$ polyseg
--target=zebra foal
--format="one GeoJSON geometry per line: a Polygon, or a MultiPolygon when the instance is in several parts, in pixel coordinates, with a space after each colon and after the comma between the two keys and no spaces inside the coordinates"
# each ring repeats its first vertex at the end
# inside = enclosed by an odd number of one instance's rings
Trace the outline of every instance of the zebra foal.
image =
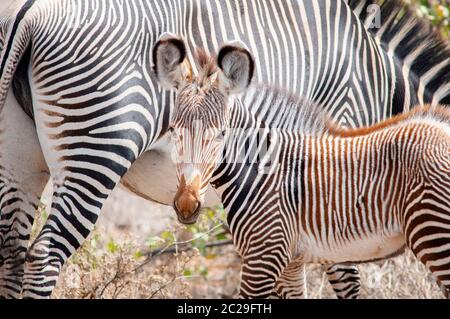
{"type": "Polygon", "coordinates": [[[194,75],[185,57],[185,44],[175,36],[156,43],[153,54],[156,75],[162,85],[178,89],[175,109],[170,122],[179,183],[178,191],[174,199],[174,207],[181,222],[192,223],[196,221],[206,191],[210,182],[221,198],[228,213],[227,217],[235,246],[243,258],[240,296],[248,298],[265,298],[274,293],[281,297],[304,297],[304,264],[309,263],[333,264],[366,262],[383,259],[400,254],[407,246],[433,274],[446,297],[450,297],[450,126],[450,110],[443,107],[426,105],[371,126],[358,129],[340,128],[320,106],[282,90],[265,85],[249,86],[256,66],[251,54],[239,41],[221,47],[215,60],[200,51],[197,55],[199,73],[194,75]],[[242,152],[247,147],[258,152],[242,152]]]}

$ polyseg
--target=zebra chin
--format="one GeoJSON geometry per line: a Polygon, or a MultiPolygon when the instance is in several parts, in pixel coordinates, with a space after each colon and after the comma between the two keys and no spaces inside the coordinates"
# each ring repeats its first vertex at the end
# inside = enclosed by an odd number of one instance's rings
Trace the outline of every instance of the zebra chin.
{"type": "Polygon", "coordinates": [[[183,210],[178,208],[179,207],[176,200],[174,200],[173,207],[177,215],[178,221],[183,224],[187,225],[191,225],[196,223],[200,214],[201,209],[201,205],[200,201],[196,201],[194,205],[195,205],[196,208],[192,211],[183,210]]]}
{"type": "Polygon", "coordinates": [[[188,225],[192,225],[196,223],[198,219],[199,213],[198,213],[194,216],[192,216],[187,219],[181,218],[179,214],[178,216],[178,220],[181,224],[188,225]]]}
{"type": "Polygon", "coordinates": [[[178,219],[180,223],[188,225],[195,224],[200,214],[201,208],[201,201],[197,197],[195,193],[191,191],[186,191],[182,192],[178,192],[174,199],[173,203],[173,207],[177,215],[178,219]]]}

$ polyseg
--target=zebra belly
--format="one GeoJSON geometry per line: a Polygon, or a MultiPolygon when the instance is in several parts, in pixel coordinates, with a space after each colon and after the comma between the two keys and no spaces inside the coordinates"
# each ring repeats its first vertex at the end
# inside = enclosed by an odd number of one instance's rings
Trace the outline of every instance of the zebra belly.
{"type": "Polygon", "coordinates": [[[321,243],[317,244],[309,244],[305,246],[303,251],[301,254],[305,262],[318,263],[325,263],[366,262],[393,257],[403,252],[405,245],[405,238],[403,233],[398,232],[387,236],[375,235],[368,237],[347,241],[339,245],[329,246],[321,243]]]}
{"type": "MultiPolygon", "coordinates": [[[[8,176],[13,172],[15,182],[23,183],[24,191],[28,192],[37,189],[42,189],[48,181],[48,168],[45,162],[36,132],[35,128],[31,119],[23,110],[16,99],[11,90],[8,91],[3,112],[3,119],[0,123],[1,143],[0,170],[5,170],[8,176]]],[[[33,199],[33,196],[40,197],[40,193],[33,194],[28,195],[33,199]]]]}

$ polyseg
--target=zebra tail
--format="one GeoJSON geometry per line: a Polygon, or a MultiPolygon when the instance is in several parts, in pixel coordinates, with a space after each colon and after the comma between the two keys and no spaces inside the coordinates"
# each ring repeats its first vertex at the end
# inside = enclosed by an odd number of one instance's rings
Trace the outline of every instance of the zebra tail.
{"type": "Polygon", "coordinates": [[[27,0],[14,17],[10,21],[6,36],[3,42],[3,46],[0,57],[0,118],[1,118],[3,109],[10,86],[18,64],[22,56],[26,50],[31,40],[31,28],[29,19],[26,19],[26,14],[30,9],[36,0],[27,0]]]}

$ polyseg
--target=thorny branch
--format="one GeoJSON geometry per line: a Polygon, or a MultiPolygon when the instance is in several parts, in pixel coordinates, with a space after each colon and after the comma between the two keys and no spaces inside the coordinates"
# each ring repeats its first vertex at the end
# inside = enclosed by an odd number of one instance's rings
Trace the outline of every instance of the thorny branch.
{"type": "MultiPolygon", "coordinates": [[[[136,272],[150,262],[155,257],[163,254],[184,252],[195,248],[190,244],[210,234],[220,227],[224,227],[222,222],[207,231],[198,235],[191,239],[184,241],[175,241],[162,248],[148,251],[143,255],[147,257],[142,263],[130,270],[124,270],[121,266],[123,261],[119,260],[114,274],[103,286],[98,295],[100,298],[105,293],[106,289],[117,281],[124,278],[125,276],[136,272]]],[[[219,241],[211,242],[205,244],[205,248],[219,247],[233,244],[231,240],[221,240],[219,241]]],[[[181,277],[175,276],[168,282],[160,286],[157,290],[153,292],[150,299],[181,277]]]]}
{"type": "MultiPolygon", "coordinates": [[[[221,241],[209,242],[211,243],[206,243],[204,247],[207,248],[219,247],[224,246],[231,245],[233,244],[232,240],[219,240],[221,241]]],[[[161,251],[164,249],[157,249],[153,251],[148,253],[150,257],[159,255],[164,254],[172,253],[176,253],[177,251],[176,247],[171,247],[173,248],[166,249],[165,251],[161,251]]],[[[182,245],[184,246],[178,248],[178,252],[189,251],[187,250],[193,249],[193,247],[189,245],[182,245]]]]}
{"type": "MultiPolygon", "coordinates": [[[[186,251],[192,249],[193,247],[188,245],[189,244],[206,236],[210,234],[218,228],[223,227],[223,223],[220,223],[215,226],[207,231],[198,235],[193,238],[186,241],[175,242],[171,243],[164,247],[160,249],[149,251],[143,254],[148,257],[142,263],[134,269],[135,272],[147,264],[151,261],[153,257],[161,255],[165,253],[176,253],[179,251],[186,251]]],[[[231,241],[226,240],[210,243],[208,243],[204,246],[209,248],[228,245],[233,243],[231,241]]]]}

